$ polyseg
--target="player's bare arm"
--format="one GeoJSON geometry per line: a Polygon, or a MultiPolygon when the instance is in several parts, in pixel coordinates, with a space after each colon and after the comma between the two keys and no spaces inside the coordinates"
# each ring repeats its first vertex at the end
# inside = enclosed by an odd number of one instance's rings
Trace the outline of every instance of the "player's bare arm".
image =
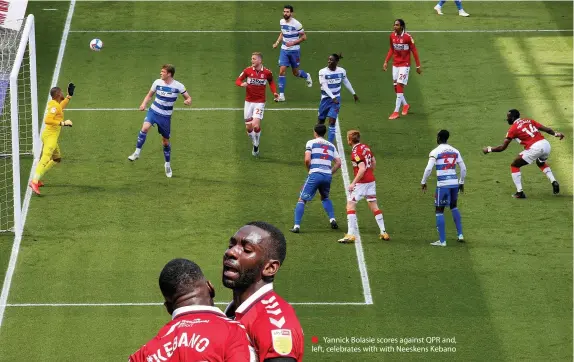
{"type": "Polygon", "coordinates": [[[488,147],[483,148],[483,153],[486,154],[493,152],[503,152],[508,146],[511,143],[512,139],[506,137],[502,145],[495,147],[488,146],[488,147]]]}
{"type": "Polygon", "coordinates": [[[192,101],[192,99],[188,92],[186,92],[182,94],[184,98],[184,104],[187,105],[191,105],[192,101]]]}
{"type": "Polygon", "coordinates": [[[307,171],[311,170],[310,169],[311,161],[311,153],[310,151],[306,151],[305,154],[305,158],[304,160],[307,171]]]}
{"type": "Polygon", "coordinates": [[[277,40],[273,45],[274,50],[276,47],[277,49],[277,47],[281,42],[283,38],[283,35],[281,31],[277,40]]]}
{"type": "Polygon", "coordinates": [[[358,170],[357,174],[349,186],[348,190],[351,192],[355,189],[356,185],[357,182],[362,179],[366,171],[366,166],[364,162],[362,161],[361,160],[359,164],[358,162],[358,170]]]}
{"type": "Polygon", "coordinates": [[[286,43],[286,46],[290,47],[301,43],[307,39],[305,33],[300,33],[300,37],[296,40],[289,42],[286,43]]]}
{"type": "Polygon", "coordinates": [[[140,111],[144,111],[146,108],[147,104],[152,98],[155,92],[150,90],[147,94],[142,102],[142,103],[139,108],[140,111]]]}
{"type": "Polygon", "coordinates": [[[561,140],[565,137],[562,133],[558,132],[556,132],[552,129],[548,127],[544,126],[541,125],[538,129],[547,133],[555,137],[559,138],[559,140],[561,140]]]}
{"type": "Polygon", "coordinates": [[[331,173],[334,175],[339,168],[340,168],[342,163],[340,158],[334,158],[333,163],[334,161],[333,167],[332,165],[331,173]]]}

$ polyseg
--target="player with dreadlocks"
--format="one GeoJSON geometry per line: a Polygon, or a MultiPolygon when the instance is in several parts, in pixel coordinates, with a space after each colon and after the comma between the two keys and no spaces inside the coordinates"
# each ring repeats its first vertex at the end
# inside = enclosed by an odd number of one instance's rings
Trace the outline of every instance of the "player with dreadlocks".
{"type": "Polygon", "coordinates": [[[394,23],[394,31],[390,36],[390,47],[383,66],[383,70],[386,71],[388,66],[388,62],[393,56],[393,80],[396,96],[396,106],[394,112],[390,115],[389,119],[395,119],[399,118],[399,110],[402,104],[402,116],[407,115],[410,107],[404,96],[404,88],[408,82],[410,67],[410,53],[412,52],[415,60],[417,73],[421,74],[421,66],[419,57],[413,37],[406,31],[406,25],[403,19],[396,19],[394,23]]]}
{"type": "Polygon", "coordinates": [[[332,143],[335,141],[336,129],[336,121],[340,110],[341,88],[342,83],[353,95],[356,103],[359,99],[347,77],[346,70],[338,65],[339,60],[343,58],[341,53],[338,54],[331,54],[328,59],[328,66],[319,71],[319,81],[321,89],[321,99],[318,112],[318,120],[320,124],[324,124],[327,118],[329,122],[328,137],[328,141],[332,143]]]}

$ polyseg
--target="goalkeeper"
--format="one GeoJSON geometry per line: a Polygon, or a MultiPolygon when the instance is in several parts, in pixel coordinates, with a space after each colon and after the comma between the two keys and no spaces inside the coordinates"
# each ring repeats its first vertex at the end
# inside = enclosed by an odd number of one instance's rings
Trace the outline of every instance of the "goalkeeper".
{"type": "Polygon", "coordinates": [[[69,83],[67,91],[68,95],[64,97],[62,90],[58,87],[51,88],[50,95],[52,99],[48,102],[46,115],[44,120],[45,128],[41,136],[43,144],[42,152],[40,160],[36,168],[34,176],[29,185],[36,194],[40,195],[39,187],[44,186],[40,180],[45,173],[55,165],[61,161],[61,157],[60,148],[58,144],[58,140],[60,133],[62,127],[67,126],[72,127],[72,120],[63,120],[64,116],[63,111],[69,102],[74,93],[75,87],[74,83],[69,83]]]}

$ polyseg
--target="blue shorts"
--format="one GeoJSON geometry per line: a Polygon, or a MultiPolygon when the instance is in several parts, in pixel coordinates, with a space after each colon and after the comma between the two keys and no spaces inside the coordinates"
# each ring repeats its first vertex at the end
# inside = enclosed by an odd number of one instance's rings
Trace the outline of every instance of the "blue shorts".
{"type": "Polygon", "coordinates": [[[171,117],[167,116],[158,115],[158,114],[149,109],[143,122],[149,122],[153,126],[157,125],[158,129],[158,133],[160,133],[164,138],[169,139],[170,137],[170,131],[171,117]]]}
{"type": "Polygon", "coordinates": [[[334,103],[332,99],[327,97],[328,98],[322,98],[319,106],[318,115],[318,119],[322,121],[329,117],[337,120],[340,109],[340,97],[338,97],[339,103],[334,103]]]}
{"type": "Polygon", "coordinates": [[[299,67],[300,63],[300,50],[287,50],[281,49],[280,51],[279,62],[279,66],[285,66],[294,68],[294,69],[299,67]]]}
{"type": "Polygon", "coordinates": [[[311,201],[315,195],[318,189],[322,199],[327,199],[329,196],[331,183],[332,179],[332,175],[320,172],[316,172],[308,175],[304,185],[303,186],[300,194],[300,198],[305,201],[311,201]]]}
{"type": "Polygon", "coordinates": [[[452,205],[456,203],[458,199],[458,192],[459,190],[458,185],[451,187],[437,187],[435,193],[435,207],[444,207],[452,205]]]}

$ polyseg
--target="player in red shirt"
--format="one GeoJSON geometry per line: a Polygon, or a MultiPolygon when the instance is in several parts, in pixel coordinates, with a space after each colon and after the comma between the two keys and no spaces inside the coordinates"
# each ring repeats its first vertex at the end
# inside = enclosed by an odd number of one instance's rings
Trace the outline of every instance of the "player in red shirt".
{"type": "Polygon", "coordinates": [[[277,89],[273,79],[272,71],[262,66],[262,56],[260,52],[253,52],[251,58],[251,62],[252,66],[245,68],[234,83],[238,86],[246,88],[246,96],[244,110],[244,118],[247,132],[252,141],[253,146],[252,155],[256,157],[259,153],[259,149],[261,130],[260,124],[264,114],[266,97],[265,91],[267,83],[274,95],[274,100],[278,99],[277,89]]]}
{"type": "Polygon", "coordinates": [[[282,232],[272,225],[260,221],[248,223],[238,230],[230,239],[228,248],[223,256],[223,272],[222,279],[224,286],[233,290],[233,300],[228,306],[225,312],[227,316],[241,322],[245,327],[259,357],[259,362],[299,362],[303,360],[304,350],[303,331],[293,308],[273,290],[273,281],[286,256],[286,241],[282,232]]]}
{"type": "Polygon", "coordinates": [[[343,238],[337,241],[341,243],[351,243],[355,241],[357,230],[356,206],[357,202],[364,198],[368,203],[369,207],[373,213],[380,229],[380,239],[385,240],[390,240],[390,236],[386,231],[382,212],[378,206],[376,196],[376,185],[374,173],[376,162],[375,158],[367,144],[360,143],[360,132],[357,130],[351,130],[347,132],[347,139],[348,143],[352,148],[351,159],[355,176],[348,189],[349,193],[347,204],[347,211],[348,231],[343,238]]]}
{"type": "Polygon", "coordinates": [[[507,112],[507,122],[511,126],[502,145],[495,147],[487,147],[483,148],[483,153],[486,154],[492,152],[501,152],[505,150],[513,139],[520,143],[525,149],[516,158],[511,164],[511,168],[512,178],[518,191],[512,196],[515,198],[526,198],[522,188],[520,167],[536,162],[541,171],[547,176],[552,185],[554,194],[559,194],[559,185],[546,161],[549,157],[551,149],[550,144],[539,131],[543,131],[562,140],[564,135],[531,119],[521,118],[518,110],[514,109],[507,112]]]}
{"type": "Polygon", "coordinates": [[[163,269],[159,278],[159,285],[165,300],[164,304],[167,310],[172,316],[172,320],[159,331],[158,335],[129,357],[128,362],[156,362],[160,361],[177,362],[201,361],[206,362],[256,362],[257,358],[254,349],[251,345],[244,327],[236,321],[228,319],[222,311],[213,306],[214,289],[210,282],[206,280],[198,265],[188,259],[172,259],[163,269]]]}
{"type": "Polygon", "coordinates": [[[421,66],[417,49],[416,49],[414,40],[410,34],[406,32],[405,22],[401,18],[394,21],[394,31],[390,36],[390,47],[383,66],[383,70],[386,71],[388,66],[388,62],[393,56],[393,79],[395,90],[397,97],[395,110],[388,119],[395,119],[399,118],[399,108],[403,104],[402,115],[407,115],[410,107],[404,96],[404,87],[407,85],[409,76],[411,52],[412,52],[415,60],[417,73],[421,75],[421,66]]]}

